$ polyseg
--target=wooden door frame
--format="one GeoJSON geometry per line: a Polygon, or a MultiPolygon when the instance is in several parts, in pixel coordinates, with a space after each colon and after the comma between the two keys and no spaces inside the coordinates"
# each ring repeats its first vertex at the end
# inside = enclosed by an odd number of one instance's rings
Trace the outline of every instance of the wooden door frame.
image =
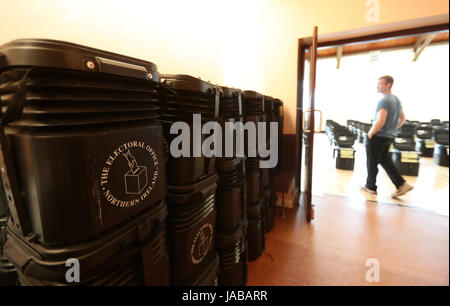
{"type": "MultiPolygon", "coordinates": [[[[399,22],[354,30],[344,32],[334,33],[318,36],[317,48],[338,46],[346,44],[355,44],[363,42],[367,42],[399,37],[411,36],[434,32],[449,30],[449,13],[440,15],[399,22]]],[[[306,50],[312,48],[313,40],[311,36],[298,39],[297,79],[296,127],[296,146],[294,189],[294,203],[299,203],[301,192],[301,186],[300,186],[302,166],[303,142],[303,106],[304,82],[305,72],[304,72],[306,57],[305,59],[306,50]]],[[[313,149],[311,145],[308,154],[312,155],[313,149]]],[[[309,166],[312,170],[312,159],[311,157],[309,166]]],[[[309,222],[311,216],[307,214],[307,218],[309,222]]],[[[308,189],[309,194],[312,195],[310,191],[308,189]]],[[[308,206],[306,211],[309,211],[308,206]]]]}

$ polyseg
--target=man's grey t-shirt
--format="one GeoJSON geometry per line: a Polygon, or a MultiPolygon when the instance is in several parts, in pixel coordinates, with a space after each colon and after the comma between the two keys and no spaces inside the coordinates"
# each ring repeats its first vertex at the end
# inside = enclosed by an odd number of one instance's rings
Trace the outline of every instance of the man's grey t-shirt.
{"type": "MultiPolygon", "coordinates": [[[[397,135],[397,127],[400,114],[402,108],[400,100],[396,96],[391,94],[387,94],[380,100],[378,104],[376,110],[377,114],[380,109],[384,108],[387,112],[386,120],[384,125],[376,134],[376,136],[394,139],[397,135]]],[[[375,121],[376,119],[376,115],[375,113],[375,121]]]]}

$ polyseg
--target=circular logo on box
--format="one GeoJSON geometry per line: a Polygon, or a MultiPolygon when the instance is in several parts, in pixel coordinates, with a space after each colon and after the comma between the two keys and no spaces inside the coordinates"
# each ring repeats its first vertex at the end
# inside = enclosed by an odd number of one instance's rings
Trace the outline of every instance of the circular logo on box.
{"type": "Polygon", "coordinates": [[[200,263],[204,258],[208,252],[211,246],[213,235],[213,226],[209,223],[202,226],[195,236],[193,243],[191,247],[191,259],[194,264],[200,263]]]}
{"type": "Polygon", "coordinates": [[[147,199],[155,186],[159,176],[159,164],[158,157],[154,149],[150,146],[141,141],[130,141],[119,146],[109,155],[102,169],[100,179],[100,185],[101,191],[106,201],[111,205],[118,207],[124,208],[137,206],[146,199],[147,199]]]}

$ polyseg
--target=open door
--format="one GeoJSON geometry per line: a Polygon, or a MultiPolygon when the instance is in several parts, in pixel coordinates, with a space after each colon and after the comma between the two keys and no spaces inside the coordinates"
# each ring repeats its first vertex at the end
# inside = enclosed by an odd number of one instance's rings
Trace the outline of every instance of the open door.
{"type": "Polygon", "coordinates": [[[306,211],[306,216],[308,221],[314,220],[314,207],[312,201],[312,186],[314,139],[315,115],[316,111],[315,104],[316,66],[317,60],[317,49],[321,48],[338,47],[347,44],[352,44],[364,42],[373,42],[395,37],[405,37],[441,31],[448,31],[449,25],[449,14],[441,15],[412,20],[408,20],[395,23],[378,25],[376,26],[343,32],[333,33],[322,36],[320,42],[318,40],[318,30],[315,26],[313,36],[299,39],[298,44],[297,97],[296,130],[296,157],[295,164],[296,168],[294,194],[296,203],[301,202],[306,211]],[[306,61],[309,61],[309,97],[304,97],[304,90],[306,61]]]}
{"type": "Polygon", "coordinates": [[[317,54],[318,28],[315,26],[312,38],[307,38],[299,39],[298,62],[297,106],[297,129],[296,133],[297,137],[297,144],[296,153],[297,151],[295,184],[296,188],[295,195],[296,200],[300,201],[306,213],[306,217],[309,223],[314,217],[314,207],[312,201],[312,186],[313,164],[314,137],[315,129],[315,90],[316,72],[317,54]],[[309,97],[304,100],[305,66],[307,59],[309,62],[309,97]],[[303,187],[301,183],[302,172],[304,177],[303,187]],[[308,60],[305,56],[308,50],[308,60]]]}

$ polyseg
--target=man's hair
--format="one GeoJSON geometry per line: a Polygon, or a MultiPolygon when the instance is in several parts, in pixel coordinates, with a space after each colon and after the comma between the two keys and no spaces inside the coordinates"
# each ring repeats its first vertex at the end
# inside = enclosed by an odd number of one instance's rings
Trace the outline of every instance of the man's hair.
{"type": "Polygon", "coordinates": [[[380,79],[384,79],[385,81],[385,83],[390,84],[391,84],[390,88],[392,88],[394,81],[393,77],[389,75],[386,75],[379,78],[380,79]]]}

